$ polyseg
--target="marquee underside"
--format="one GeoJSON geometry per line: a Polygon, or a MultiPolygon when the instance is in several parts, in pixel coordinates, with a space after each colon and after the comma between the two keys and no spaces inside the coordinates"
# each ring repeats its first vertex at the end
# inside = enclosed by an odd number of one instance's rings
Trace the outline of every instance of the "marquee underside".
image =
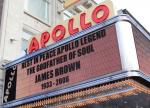
{"type": "Polygon", "coordinates": [[[79,90],[68,93],[67,93],[49,98],[30,103],[16,107],[17,108],[50,108],[48,107],[53,108],[98,108],[102,107],[109,108],[118,108],[116,107],[123,108],[127,108],[125,107],[131,108],[135,107],[142,108],[148,108],[148,106],[150,106],[149,100],[150,102],[150,89],[144,85],[135,81],[135,80],[131,78],[127,78],[122,80],[108,83],[102,85],[98,85],[84,89],[79,90]],[[144,99],[144,103],[143,101],[144,99]]]}

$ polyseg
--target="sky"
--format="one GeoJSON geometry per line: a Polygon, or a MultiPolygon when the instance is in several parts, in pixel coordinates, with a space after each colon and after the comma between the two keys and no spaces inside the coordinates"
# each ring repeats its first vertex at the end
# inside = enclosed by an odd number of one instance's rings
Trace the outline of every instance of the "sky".
{"type": "MultiPolygon", "coordinates": [[[[150,0],[112,0],[116,9],[118,10],[121,9],[126,9],[139,21],[142,25],[143,26],[150,32],[150,0]]],[[[99,3],[105,0],[94,0],[99,3]]]]}

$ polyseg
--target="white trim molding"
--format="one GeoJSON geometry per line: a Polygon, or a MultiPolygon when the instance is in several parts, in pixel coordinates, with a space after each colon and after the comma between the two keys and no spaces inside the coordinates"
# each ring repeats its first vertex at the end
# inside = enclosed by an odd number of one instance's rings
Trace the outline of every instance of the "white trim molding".
{"type": "Polygon", "coordinates": [[[130,23],[126,21],[121,21],[119,22],[118,22],[115,24],[116,26],[117,35],[119,48],[121,60],[122,65],[122,69],[125,70],[139,70],[139,66],[137,56],[135,45],[133,34],[132,27],[131,23],[130,23]]]}

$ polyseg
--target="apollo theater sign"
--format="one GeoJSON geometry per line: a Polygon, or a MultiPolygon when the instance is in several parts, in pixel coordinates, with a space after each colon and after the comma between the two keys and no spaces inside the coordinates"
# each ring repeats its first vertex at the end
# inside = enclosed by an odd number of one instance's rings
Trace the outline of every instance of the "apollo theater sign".
{"type": "Polygon", "coordinates": [[[84,31],[93,26],[99,23],[104,23],[104,21],[114,16],[113,6],[111,0],[107,0],[100,4],[66,21],[62,22],[37,36],[32,37],[29,42],[28,49],[28,55],[14,62],[6,68],[6,72],[4,94],[4,100],[3,98],[4,103],[34,95],[58,89],[87,80],[113,72],[118,71],[121,69],[120,59],[117,42],[115,24],[94,30],[89,33],[82,34],[79,32],[84,31]],[[65,40],[70,39],[66,42],[59,45],[55,44],[63,41],[60,40],[67,39],[65,40]],[[71,37],[78,35],[75,34],[80,34],[79,38],[73,39],[71,37]],[[49,45],[58,45],[52,48],[48,48],[49,45]],[[38,51],[39,49],[43,49],[47,47],[43,52],[38,51]],[[33,52],[38,52],[35,54],[32,55],[33,52]]]}
{"type": "Polygon", "coordinates": [[[108,19],[114,15],[113,8],[111,1],[107,0],[106,1],[95,7],[94,7],[91,9],[81,13],[81,14],[76,16],[72,18],[67,21],[64,21],[64,22],[57,25],[51,28],[52,29],[44,32],[39,36],[32,37],[32,38],[29,43],[28,48],[28,53],[31,53],[38,50],[38,49],[43,48],[53,43],[58,42],[63,39],[69,36],[72,36],[82,30],[84,30],[98,23],[100,23],[108,19]]]}

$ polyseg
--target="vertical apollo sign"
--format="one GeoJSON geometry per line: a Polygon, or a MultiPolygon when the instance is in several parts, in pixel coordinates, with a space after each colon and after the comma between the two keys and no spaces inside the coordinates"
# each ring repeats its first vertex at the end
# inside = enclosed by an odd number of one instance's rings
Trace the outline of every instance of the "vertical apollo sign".
{"type": "Polygon", "coordinates": [[[9,68],[6,70],[6,72],[5,77],[6,75],[5,80],[4,95],[3,103],[4,101],[4,103],[7,102],[14,100],[15,100],[16,96],[16,86],[17,72],[17,66],[13,66],[9,68]]]}

